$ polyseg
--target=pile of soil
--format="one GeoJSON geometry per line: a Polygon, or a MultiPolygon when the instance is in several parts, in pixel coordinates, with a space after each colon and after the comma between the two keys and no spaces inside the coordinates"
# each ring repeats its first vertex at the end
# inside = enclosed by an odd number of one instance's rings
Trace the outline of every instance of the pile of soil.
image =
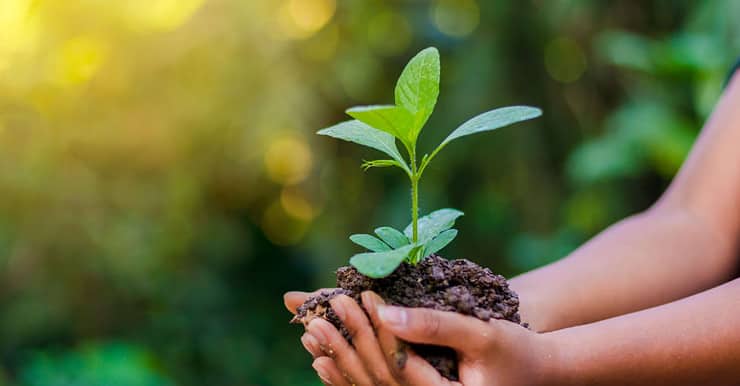
{"type": "MultiPolygon", "coordinates": [[[[301,306],[292,322],[307,325],[314,317],[320,317],[329,321],[352,343],[348,332],[331,308],[328,300],[341,294],[347,295],[361,303],[360,293],[367,290],[373,291],[383,298],[387,304],[410,307],[421,307],[445,311],[453,311],[487,321],[491,319],[502,319],[521,324],[518,312],[519,301],[517,294],[510,289],[505,278],[466,259],[448,260],[437,255],[432,255],[415,265],[404,263],[389,276],[381,279],[371,279],[361,274],[352,267],[343,267],[336,270],[337,289],[323,292],[309,299],[301,306]]],[[[409,344],[414,351],[433,365],[442,375],[451,380],[458,380],[457,358],[453,350],[443,347],[409,344]]],[[[399,357],[400,365],[404,364],[403,357],[399,357]]]]}

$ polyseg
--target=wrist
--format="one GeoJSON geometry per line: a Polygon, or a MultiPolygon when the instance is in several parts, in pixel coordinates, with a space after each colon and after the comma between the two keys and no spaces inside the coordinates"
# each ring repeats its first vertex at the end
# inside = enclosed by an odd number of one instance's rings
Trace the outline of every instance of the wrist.
{"type": "Polygon", "coordinates": [[[550,331],[550,327],[552,323],[551,313],[548,309],[549,304],[540,294],[541,292],[534,288],[530,288],[527,283],[517,278],[510,280],[510,288],[516,292],[519,298],[519,312],[522,322],[527,323],[531,330],[540,333],[550,331]]]}
{"type": "Polygon", "coordinates": [[[542,338],[544,350],[544,355],[539,355],[542,360],[541,366],[544,377],[544,384],[549,385],[564,385],[573,386],[583,384],[579,380],[580,369],[578,357],[579,349],[584,348],[584,343],[582,339],[574,333],[573,329],[566,329],[540,334],[542,338]]]}

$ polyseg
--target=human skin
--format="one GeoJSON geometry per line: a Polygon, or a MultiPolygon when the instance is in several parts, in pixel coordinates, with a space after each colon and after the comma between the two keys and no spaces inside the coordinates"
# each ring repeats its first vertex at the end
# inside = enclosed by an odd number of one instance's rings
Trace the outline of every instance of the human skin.
{"type": "MultiPolygon", "coordinates": [[[[737,384],[740,377],[740,281],[728,281],[737,273],[740,226],[740,153],[735,149],[740,140],[740,81],[736,75],[704,128],[687,161],[664,195],[649,210],[616,224],[562,260],[513,279],[510,284],[520,295],[522,317],[538,334],[498,320],[487,324],[465,316],[425,310],[386,308],[406,315],[404,326],[386,323],[369,308],[379,339],[363,339],[352,347],[338,343],[336,329],[323,321],[311,322],[303,344],[317,357],[314,367],[335,385],[348,384],[347,376],[358,384],[446,385],[430,367],[412,354],[404,369],[397,369],[387,353],[394,353],[398,338],[412,342],[440,344],[454,348],[459,353],[461,380],[464,385],[518,384],[617,385],[642,384],[660,385],[737,384]],[[331,356],[323,356],[329,346],[331,356]]],[[[333,300],[331,305],[350,310],[344,314],[352,331],[371,330],[371,324],[357,316],[363,312],[346,297],[333,300]]],[[[302,298],[305,294],[286,294],[286,306],[302,298]]]]}

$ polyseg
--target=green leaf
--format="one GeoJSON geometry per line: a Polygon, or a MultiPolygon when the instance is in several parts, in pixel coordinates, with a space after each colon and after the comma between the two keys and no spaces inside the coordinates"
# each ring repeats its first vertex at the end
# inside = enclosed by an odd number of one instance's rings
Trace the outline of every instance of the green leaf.
{"type": "Polygon", "coordinates": [[[424,258],[439,251],[448,245],[457,236],[458,232],[456,229],[449,229],[442,232],[436,237],[434,239],[427,243],[424,252],[424,258]]]}
{"type": "MultiPolygon", "coordinates": [[[[455,221],[458,217],[463,216],[463,212],[453,209],[448,208],[438,210],[418,219],[418,242],[424,244],[431,240],[438,235],[454,226],[455,221]]],[[[412,224],[410,224],[404,229],[404,233],[410,240],[412,237],[412,224]]]]}
{"type": "Polygon", "coordinates": [[[414,116],[409,139],[413,144],[424,125],[433,111],[439,94],[440,72],[440,60],[438,50],[432,46],[423,50],[410,60],[402,72],[395,87],[395,103],[409,111],[414,116]]]}
{"type": "Polygon", "coordinates": [[[361,273],[371,278],[382,278],[391,274],[413,251],[419,247],[415,245],[407,245],[398,249],[382,252],[363,253],[355,255],[350,259],[350,264],[356,268],[361,273]]]}
{"type": "Polygon", "coordinates": [[[367,170],[374,167],[387,167],[396,166],[403,169],[402,165],[399,164],[398,161],[394,160],[373,160],[369,161],[363,161],[362,165],[361,166],[363,170],[367,170]]]}
{"type": "Polygon", "coordinates": [[[445,145],[455,139],[480,132],[493,130],[499,128],[515,123],[539,117],[542,113],[541,109],[527,106],[510,106],[489,111],[472,118],[464,123],[452,132],[442,143],[440,147],[445,145]]]}
{"type": "Polygon", "coordinates": [[[387,133],[376,129],[366,124],[356,120],[346,121],[318,131],[317,134],[324,135],[370,147],[380,151],[390,156],[400,164],[404,170],[409,171],[407,164],[397,149],[394,137],[387,133]]]}
{"type": "Polygon", "coordinates": [[[348,237],[354,243],[374,252],[390,251],[391,249],[388,245],[379,239],[371,235],[367,234],[355,234],[348,237]]]}
{"type": "Polygon", "coordinates": [[[391,227],[378,227],[374,232],[386,243],[395,249],[403,246],[409,244],[409,239],[401,232],[391,227]]]}
{"type": "Polygon", "coordinates": [[[383,131],[392,135],[408,145],[410,136],[410,131],[413,124],[414,116],[408,111],[402,107],[390,105],[373,105],[369,106],[358,106],[351,108],[346,111],[350,116],[375,128],[383,131]]]}

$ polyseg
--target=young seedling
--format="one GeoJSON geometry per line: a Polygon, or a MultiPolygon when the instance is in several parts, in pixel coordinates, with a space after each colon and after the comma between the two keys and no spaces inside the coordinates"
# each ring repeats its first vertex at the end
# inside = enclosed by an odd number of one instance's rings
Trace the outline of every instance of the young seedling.
{"type": "Polygon", "coordinates": [[[457,218],[464,214],[460,211],[448,208],[437,210],[419,219],[419,182],[428,165],[447,144],[460,137],[500,128],[515,123],[535,118],[541,115],[541,109],[527,106],[514,106],[495,109],[476,116],[456,128],[430,153],[425,153],[417,164],[417,140],[421,131],[434,110],[439,93],[440,63],[438,49],[431,47],[423,50],[411,59],[402,72],[395,87],[395,104],[352,107],[345,112],[354,119],[317,131],[321,135],[325,135],[370,147],[386,154],[391,158],[367,161],[362,164],[364,169],[375,167],[398,167],[408,176],[411,187],[411,223],[402,231],[386,226],[375,229],[377,237],[367,234],[356,234],[349,237],[351,241],[371,251],[354,255],[349,262],[361,273],[372,278],[380,278],[388,276],[404,261],[414,265],[423,259],[447,246],[457,235],[458,231],[452,228],[457,218]],[[406,158],[397,149],[397,142],[401,143],[406,153],[406,158]]]}

